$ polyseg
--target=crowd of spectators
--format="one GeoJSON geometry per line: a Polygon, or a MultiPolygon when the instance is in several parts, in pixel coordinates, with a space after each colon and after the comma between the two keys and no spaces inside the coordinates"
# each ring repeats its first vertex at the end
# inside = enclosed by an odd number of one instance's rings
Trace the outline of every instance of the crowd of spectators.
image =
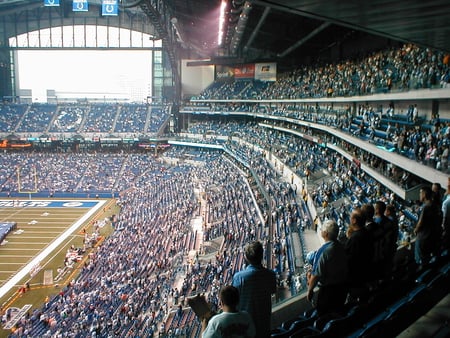
{"type": "Polygon", "coordinates": [[[120,112],[115,125],[114,131],[121,133],[137,133],[145,131],[145,126],[147,122],[148,114],[148,106],[141,104],[143,105],[122,105],[120,108],[120,112]]]}
{"type": "MultiPolygon", "coordinates": [[[[18,186],[16,168],[21,168],[21,191],[47,191],[52,192],[56,191],[85,192],[120,191],[127,187],[144,168],[141,161],[142,155],[133,154],[127,155],[102,153],[94,155],[87,153],[50,154],[36,153],[25,156],[16,153],[12,153],[2,159],[2,191],[18,191],[18,186]],[[36,168],[36,177],[34,177],[31,168],[36,168]],[[12,168],[11,163],[15,163],[12,168]]],[[[253,144],[258,145],[264,149],[269,149],[300,176],[305,176],[319,169],[328,169],[332,172],[340,172],[329,167],[330,163],[340,166],[339,158],[335,162],[332,154],[328,154],[326,150],[318,145],[294,136],[257,127],[257,125],[249,124],[239,127],[239,123],[221,124],[215,126],[209,121],[206,129],[214,129],[218,135],[228,135],[233,134],[244,135],[253,144]]],[[[357,197],[363,193],[369,195],[379,191],[369,184],[364,188],[352,186],[350,190],[358,192],[357,197]]],[[[397,168],[384,168],[383,173],[391,177],[395,176],[407,184],[408,182],[397,168]]],[[[331,188],[334,192],[343,191],[342,178],[337,177],[331,188]]],[[[328,195],[319,193],[322,202],[327,202],[328,195]]],[[[370,158],[361,157],[373,166],[377,167],[370,158]]],[[[243,159],[248,162],[249,157],[240,151],[243,159]]],[[[328,184],[323,183],[325,192],[328,190],[328,184]]],[[[200,124],[196,124],[193,130],[195,133],[200,124]]]]}
{"type": "MultiPolygon", "coordinates": [[[[281,132],[266,130],[250,123],[234,129],[232,133],[240,133],[249,143],[258,145],[265,149],[269,147],[277,157],[281,159],[286,166],[292,168],[298,175],[307,179],[315,173],[327,170],[330,176],[326,180],[322,180],[316,184],[310,184],[310,193],[316,207],[322,211],[320,217],[321,221],[331,218],[335,219],[340,227],[341,233],[345,233],[351,210],[366,203],[373,203],[378,200],[395,205],[400,221],[398,237],[398,245],[408,244],[414,236],[413,230],[417,217],[417,206],[414,201],[401,201],[390,191],[364,173],[356,163],[349,161],[329,150],[311,142],[297,137],[285,135],[281,132]]],[[[408,185],[412,183],[404,175],[400,169],[390,166],[385,167],[372,163],[373,168],[379,166],[385,176],[389,177],[400,184],[408,185]]],[[[215,128],[212,122],[202,122],[215,130],[218,135],[227,135],[229,129],[221,129],[219,122],[215,128]]],[[[368,163],[375,161],[364,156],[360,157],[368,163]]],[[[248,161],[243,151],[237,153],[248,161]]],[[[199,126],[197,123],[192,130],[198,130],[199,126]]]]}
{"type": "MultiPolygon", "coordinates": [[[[409,245],[415,234],[414,228],[418,219],[418,205],[412,205],[405,201],[399,201],[394,194],[366,175],[357,164],[342,157],[336,157],[330,154],[325,148],[321,151],[318,145],[319,152],[312,158],[322,157],[328,165],[327,170],[332,175],[328,182],[323,181],[321,185],[311,193],[317,208],[323,207],[322,223],[332,219],[339,223],[339,237],[341,241],[345,242],[350,230],[351,216],[356,211],[367,206],[375,206],[375,222],[382,218],[387,219],[394,225],[390,231],[392,244],[388,246],[393,254],[398,246],[409,245]],[[325,203],[317,195],[330,196],[330,200],[325,203]],[[380,205],[384,206],[387,210],[381,210],[380,205]]],[[[278,138],[271,138],[262,130],[256,128],[249,123],[238,128],[232,132],[241,132],[242,137],[250,144],[263,144],[268,141],[264,148],[276,149],[278,141],[285,146],[293,141],[286,141],[282,136],[278,138]]],[[[375,278],[392,278],[393,258],[392,256],[380,266],[380,274],[375,278]]],[[[359,297],[361,291],[366,286],[362,283],[350,290],[359,297]]],[[[248,156],[249,152],[242,148],[237,154],[246,158],[246,162],[253,163],[248,156]]],[[[207,121],[208,127],[216,130],[217,134],[222,135],[222,131],[220,127],[213,128],[213,122],[207,121]]],[[[437,250],[441,250],[440,239],[433,245],[437,250]]],[[[303,283],[306,283],[306,274],[303,278],[303,283]]],[[[441,190],[437,189],[437,194],[442,194],[441,190]]],[[[268,131],[274,134],[279,132],[273,131],[268,131]]],[[[378,246],[378,242],[374,242],[374,246],[378,246]]],[[[193,130],[198,130],[198,124],[193,130]]],[[[310,145],[307,149],[315,147],[310,145]]],[[[270,186],[266,190],[271,191],[270,186]]],[[[230,131],[225,131],[225,135],[230,131]]],[[[437,206],[440,207],[440,201],[437,206]]]]}
{"type": "Polygon", "coordinates": [[[51,125],[49,132],[62,132],[60,133],[69,132],[76,132],[80,129],[83,119],[86,114],[86,108],[77,106],[69,105],[65,107],[63,106],[59,107],[58,111],[53,123],[51,125]]]}
{"type": "Polygon", "coordinates": [[[0,104],[0,131],[9,133],[13,132],[16,126],[22,117],[27,107],[25,105],[11,104],[0,104]]]}
{"type": "MultiPolygon", "coordinates": [[[[11,337],[43,336],[48,337],[106,336],[105,331],[118,336],[151,336],[156,332],[192,334],[201,327],[183,308],[185,297],[200,292],[207,292],[209,301],[217,307],[219,286],[229,284],[234,273],[244,266],[242,248],[246,242],[257,239],[272,248],[267,263],[276,271],[279,281],[284,278],[290,284],[295,270],[291,232],[300,232],[315,222],[304,207],[309,192],[285,181],[282,176],[285,165],[309,182],[316,172],[327,171],[328,177],[314,185],[309,193],[322,220],[336,219],[342,233],[346,233],[351,209],[380,200],[395,206],[399,213],[399,243],[411,240],[413,223],[417,220],[417,211],[363,172],[358,165],[313,142],[252,123],[217,123],[209,121],[195,124],[189,132],[205,134],[210,131],[230,138],[222,146],[237,162],[221,153],[174,147],[164,155],[176,159],[177,165],[171,166],[142,152],[120,153],[29,153],[7,152],[0,160],[0,184],[3,191],[36,190],[52,192],[57,191],[122,191],[118,203],[122,209],[114,224],[117,230],[91,253],[79,277],[65,286],[58,295],[20,321],[11,337]],[[197,247],[199,234],[191,228],[190,220],[200,211],[198,190],[204,192],[207,206],[202,229],[202,243],[223,238],[223,245],[216,256],[207,261],[202,261],[199,253],[204,254],[206,249],[197,247]],[[264,156],[268,150],[284,164],[276,169],[264,156]],[[191,261],[184,260],[192,248],[199,251],[191,261]],[[180,158],[196,158],[202,165],[193,165],[180,158]]],[[[271,86],[255,90],[248,84],[236,83],[208,92],[204,96],[234,97],[242,93],[276,99],[368,94],[381,90],[424,88],[448,85],[448,65],[442,63],[443,55],[408,45],[401,49],[377,53],[357,64],[349,62],[334,66],[298,70],[284,77],[271,86]]],[[[224,109],[257,111],[331,125],[355,134],[354,119],[358,118],[372,127],[381,126],[369,109],[361,109],[354,117],[331,110],[320,111],[314,106],[302,111],[283,106],[278,108],[232,104],[224,109]]],[[[436,148],[447,146],[448,128],[436,122],[429,131],[421,131],[414,122],[414,107],[410,113],[415,132],[407,136],[400,126],[385,132],[397,146],[397,151],[405,153],[405,147],[412,148],[417,159],[437,167],[437,154],[421,159],[415,152],[417,138],[436,148]]],[[[143,122],[144,114],[140,107],[135,119],[125,120],[113,104],[91,108],[89,115],[83,117],[83,132],[112,132],[117,124],[117,117],[128,122],[119,124],[121,130],[136,131],[143,122]]],[[[15,131],[46,131],[52,120],[52,109],[44,105],[39,109],[29,110],[20,118],[30,124],[19,123],[15,131]],[[27,118],[32,110],[35,117],[27,118]]],[[[80,114],[59,114],[59,127],[73,125],[72,120],[80,114]]],[[[152,114],[143,124],[159,125],[165,121],[165,114],[152,114]]],[[[201,142],[217,141],[212,138],[201,138],[201,142]]],[[[303,128],[304,133],[312,133],[311,128],[303,128]]],[[[11,106],[5,115],[13,113],[11,106]]],[[[383,168],[390,173],[395,168],[383,168]]],[[[366,156],[367,161],[377,160],[366,156]]]]}
{"type": "Polygon", "coordinates": [[[245,85],[238,81],[222,83],[216,82],[202,93],[193,104],[186,106],[185,111],[211,112],[247,112],[294,118],[337,127],[359,137],[385,147],[390,151],[395,151],[440,170],[448,171],[449,135],[448,121],[440,119],[435,113],[429,121],[421,117],[416,105],[412,104],[404,113],[395,112],[395,108],[392,104],[385,108],[360,104],[357,111],[351,111],[351,107],[337,109],[330,106],[321,107],[317,105],[280,103],[276,104],[254,103],[202,103],[201,100],[228,99],[289,99],[363,95],[398,90],[408,90],[424,88],[439,88],[448,87],[450,79],[449,57],[443,53],[408,44],[400,48],[377,52],[361,60],[356,60],[316,67],[305,66],[288,74],[281,75],[277,81],[266,85],[263,91],[259,81],[247,81],[245,85]],[[252,92],[248,88],[254,86],[259,89],[252,92]],[[245,96],[255,92],[257,96],[245,96]],[[236,88],[242,89],[238,94],[236,88]]]}
{"type": "MultiPolygon", "coordinates": [[[[3,162],[1,166],[2,178],[1,186],[3,191],[18,191],[18,185],[15,168],[19,167],[26,171],[21,173],[21,191],[35,191],[35,178],[30,168],[36,168],[37,191],[49,191],[49,195],[56,191],[80,191],[94,193],[100,191],[121,191],[140,182],[135,179],[142,175],[150,156],[141,154],[73,153],[63,154],[34,153],[24,156],[18,153],[12,153],[2,158],[3,162]]],[[[316,171],[325,169],[334,175],[327,181],[322,181],[311,193],[314,201],[318,207],[328,206],[332,215],[337,208],[332,202],[347,194],[352,196],[353,204],[358,206],[366,200],[373,201],[384,196],[388,199],[392,199],[392,194],[383,190],[380,186],[351,163],[312,142],[273,130],[261,128],[255,123],[241,124],[235,121],[230,124],[203,122],[207,127],[198,128],[202,123],[194,124],[192,130],[195,134],[199,130],[212,129],[219,135],[237,134],[243,137],[251,144],[257,145],[263,149],[269,149],[298,175],[306,178],[316,171]]],[[[254,150],[235,143],[228,142],[227,148],[248,163],[258,163],[260,157],[257,151],[253,156],[254,150]]],[[[400,239],[411,238],[411,224],[414,220],[414,210],[406,214],[411,217],[406,219],[400,239]]],[[[345,225],[346,219],[342,217],[336,217],[340,226],[345,225]]],[[[386,168],[384,173],[390,175],[393,168],[386,168]]],[[[213,231],[223,233],[219,225],[213,231]]],[[[400,210],[406,209],[407,205],[399,206],[400,210]]],[[[260,178],[266,184],[265,177],[260,178]]],[[[286,205],[282,202],[275,205],[286,205]]],[[[278,189],[271,188],[271,192],[278,189]]]]}
{"type": "MultiPolygon", "coordinates": [[[[289,285],[294,270],[291,238],[289,233],[299,231],[312,221],[302,207],[298,209],[299,198],[298,189],[280,179],[283,168],[277,170],[264,159],[264,149],[269,149],[287,165],[301,172],[328,169],[331,174],[328,182],[322,182],[311,194],[318,208],[323,208],[322,220],[336,218],[345,233],[350,208],[377,199],[391,200],[392,195],[358,169],[353,163],[341,158],[335,161],[334,155],[309,141],[264,128],[254,123],[237,123],[217,126],[210,122],[207,128],[212,128],[219,134],[238,133],[241,141],[229,140],[224,147],[253,170],[269,195],[274,208],[266,208],[259,189],[249,190],[242,175],[221,156],[211,155],[205,150],[194,152],[196,158],[205,160],[205,166],[191,166],[180,161],[175,167],[161,165],[151,156],[142,153],[122,154],[95,153],[89,154],[53,154],[48,162],[48,154],[29,154],[7,153],[2,166],[3,173],[10,170],[11,159],[16,163],[22,160],[31,161],[26,163],[39,167],[45,163],[46,178],[50,180],[53,170],[64,176],[66,171],[56,163],[65,163],[64,167],[82,176],[78,182],[87,182],[101,172],[108,173],[98,179],[98,186],[106,189],[132,187],[119,198],[122,211],[115,225],[119,230],[92,255],[82,274],[43,309],[33,314],[19,325],[18,332],[37,332],[41,335],[66,331],[71,334],[86,332],[101,332],[106,329],[121,333],[135,331],[147,334],[157,331],[188,332],[198,330],[199,324],[193,320],[182,323],[174,320],[166,322],[173,308],[177,277],[184,276],[181,286],[177,291],[182,298],[196,291],[210,291],[209,300],[216,303],[218,286],[229,282],[232,275],[243,266],[242,247],[246,242],[256,239],[273,242],[271,265],[281,279],[285,277],[289,285]],[[198,202],[194,197],[193,181],[205,190],[208,202],[207,223],[204,229],[204,242],[223,236],[225,248],[210,262],[202,262],[197,258],[187,266],[180,263],[181,257],[175,262],[174,253],[185,253],[194,243],[187,221],[198,209],[198,202]],[[334,199],[339,199],[346,194],[350,194],[354,205],[334,204],[334,199]],[[265,226],[270,216],[273,224],[272,239],[265,226]],[[157,241],[143,251],[143,238],[157,241]],[[123,177],[123,184],[110,181],[110,177],[123,177]],[[166,231],[178,235],[167,240],[166,231]],[[78,325],[70,325],[70,320],[76,320],[78,325]],[[332,198],[324,205],[325,196],[332,198]],[[127,251],[128,257],[119,254],[127,251]],[[175,266],[183,266],[182,271],[175,266]]],[[[174,147],[164,155],[176,159],[185,158],[186,148],[174,147]]]]}
{"type": "Polygon", "coordinates": [[[0,186],[2,192],[18,192],[16,191],[47,192],[50,196],[55,192],[89,192],[93,193],[114,190],[115,184],[120,185],[118,173],[122,168],[123,163],[126,157],[112,154],[101,154],[95,155],[91,153],[62,153],[34,152],[29,154],[9,152],[0,158],[0,186]]]}
{"type": "Polygon", "coordinates": [[[143,134],[148,132],[154,134],[158,133],[170,115],[171,105],[167,104],[159,106],[140,104],[110,104],[106,103],[78,104],[71,104],[67,103],[55,104],[34,103],[30,105],[26,104],[4,103],[0,105],[0,132],[21,134],[27,136],[32,133],[44,134],[49,133],[57,133],[58,136],[65,133],[112,133],[143,134]]]}
{"type": "Polygon", "coordinates": [[[166,105],[163,109],[157,108],[152,108],[151,113],[149,124],[148,132],[153,133],[155,134],[159,132],[160,129],[163,125],[168,119],[170,115],[170,113],[171,105],[166,105]]]}
{"type": "Polygon", "coordinates": [[[113,129],[116,118],[118,107],[114,104],[106,104],[104,105],[96,105],[90,107],[90,114],[86,118],[86,120],[83,125],[81,132],[113,132],[113,129]]]}
{"type": "Polygon", "coordinates": [[[442,52],[419,47],[411,44],[406,44],[401,47],[375,52],[360,60],[348,60],[333,64],[310,66],[304,66],[286,74],[282,74],[276,82],[270,83],[240,81],[230,82],[224,81],[221,86],[217,83],[200,94],[196,99],[290,99],[331,97],[365,95],[377,93],[385,93],[395,90],[408,90],[425,88],[448,87],[450,83],[450,72],[447,55],[442,52]]]}
{"type": "MultiPolygon", "coordinates": [[[[448,172],[450,138],[450,122],[436,117],[431,120],[427,120],[419,117],[414,120],[412,116],[409,122],[409,112],[405,115],[391,114],[367,105],[359,105],[357,111],[352,113],[350,109],[334,109],[330,106],[321,107],[317,105],[294,105],[278,104],[270,106],[265,105],[243,104],[237,105],[231,104],[204,104],[211,112],[220,111],[258,112],[260,117],[265,116],[273,123],[272,116],[288,118],[333,127],[366,141],[375,144],[389,152],[395,152],[441,171],[448,172]]],[[[297,129],[301,127],[293,123],[289,127],[297,129]]],[[[198,129],[201,125],[204,131],[205,125],[196,124],[198,129]]],[[[313,134],[320,134],[319,130],[313,134]]],[[[206,129],[213,130],[210,126],[206,129]]]]}
{"type": "Polygon", "coordinates": [[[28,109],[24,112],[24,116],[21,117],[19,124],[14,130],[15,132],[24,133],[28,133],[35,132],[42,133],[46,132],[51,122],[56,111],[56,105],[52,104],[34,104],[28,109]]]}
{"type": "MultiPolygon", "coordinates": [[[[79,278],[73,281],[43,307],[19,322],[12,337],[61,335],[68,336],[102,334],[109,331],[119,335],[133,332],[148,336],[157,331],[181,330],[185,333],[199,328],[199,323],[191,320],[181,325],[173,320],[169,323],[165,321],[176,305],[175,298],[183,299],[195,292],[209,292],[209,300],[217,305],[218,286],[229,283],[233,274],[242,268],[243,262],[242,246],[252,239],[268,240],[268,234],[245,180],[238,170],[219,154],[211,154],[206,151],[198,155],[205,163],[202,167],[179,163],[176,167],[167,166],[151,157],[144,156],[140,160],[146,169],[134,179],[134,188],[122,194],[118,202],[122,209],[114,225],[118,230],[91,254],[79,278]],[[224,238],[224,247],[213,260],[200,263],[198,256],[192,261],[183,261],[189,250],[195,248],[197,234],[190,228],[189,219],[198,212],[198,203],[194,187],[205,189],[208,187],[208,223],[205,228],[204,241],[224,238]],[[167,233],[176,234],[168,238],[167,233]]],[[[266,173],[266,184],[274,187],[273,196],[283,193],[267,175],[267,169],[260,172],[266,173]]],[[[281,253],[276,244],[273,261],[278,263],[281,253]]],[[[168,156],[181,157],[174,148],[168,156]]],[[[275,239],[285,235],[274,232],[275,239]]]]}
{"type": "MultiPolygon", "coordinates": [[[[321,221],[331,218],[335,219],[340,227],[342,233],[345,233],[351,210],[366,203],[374,203],[379,200],[395,206],[400,222],[398,237],[398,245],[408,244],[414,236],[413,229],[417,219],[417,209],[416,201],[403,201],[368,175],[354,162],[350,161],[330,150],[312,142],[293,135],[286,134],[279,131],[262,128],[255,123],[236,124],[231,133],[238,133],[250,144],[258,145],[263,149],[270,149],[284,164],[309,182],[309,192],[317,209],[321,211],[320,217],[321,221]],[[324,171],[328,172],[328,178],[315,181],[310,178],[324,171]]],[[[361,153],[358,157],[363,161],[371,164],[372,168],[378,168],[383,174],[399,184],[405,186],[413,184],[412,178],[399,168],[374,162],[377,161],[369,155],[361,153]]],[[[222,129],[220,121],[215,128],[210,120],[209,122],[199,122],[193,126],[193,132],[199,130],[199,125],[207,124],[209,128],[213,128],[218,135],[226,136],[230,132],[229,128],[222,129]]],[[[360,149],[343,144],[343,148],[352,153],[360,149]]],[[[241,156],[247,160],[245,153],[236,151],[241,156]]],[[[306,128],[301,131],[307,132],[306,128]]]]}
{"type": "Polygon", "coordinates": [[[58,334],[66,336],[92,336],[96,331],[99,337],[107,331],[120,336],[134,329],[144,330],[143,336],[149,336],[154,327],[161,322],[167,308],[167,300],[180,258],[174,253],[182,253],[190,248],[187,240],[189,229],[187,222],[196,205],[192,197],[192,183],[183,171],[165,172],[164,180],[155,175],[162,169],[152,160],[147,163],[148,170],[141,180],[146,185],[129,193],[124,193],[118,202],[122,208],[115,225],[122,230],[117,231],[92,253],[79,278],[64,288],[58,296],[48,302],[45,307],[35,312],[20,325],[16,331],[18,336],[48,336],[58,334]],[[177,234],[169,237],[166,233],[177,234]]]}

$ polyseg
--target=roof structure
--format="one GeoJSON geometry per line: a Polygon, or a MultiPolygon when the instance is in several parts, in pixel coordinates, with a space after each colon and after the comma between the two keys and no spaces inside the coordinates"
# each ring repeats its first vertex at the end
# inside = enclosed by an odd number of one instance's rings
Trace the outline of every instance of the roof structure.
{"type": "Polygon", "coordinates": [[[224,44],[217,47],[218,24],[217,19],[221,0],[172,0],[168,3],[180,31],[182,47],[190,50],[191,54],[200,57],[212,57],[214,63],[233,63],[237,61],[249,62],[267,60],[275,61],[288,66],[303,62],[341,58],[356,52],[348,49],[356,48],[371,49],[381,48],[391,44],[408,42],[435,49],[450,51],[450,3],[445,0],[426,1],[416,0],[381,0],[359,1],[333,0],[297,0],[259,1],[227,0],[226,26],[224,44]]]}
{"type": "MultiPolygon", "coordinates": [[[[226,0],[223,44],[217,45],[219,10],[222,0],[120,0],[120,5],[129,9],[151,8],[158,10],[164,7],[165,13],[161,17],[167,18],[167,11],[170,15],[170,22],[176,34],[176,47],[181,57],[192,59],[210,59],[212,64],[229,64],[272,61],[288,68],[303,63],[308,63],[353,57],[358,54],[396,44],[408,42],[431,48],[450,52],[450,2],[446,0],[379,0],[359,1],[337,0],[284,0],[266,1],[226,0]]],[[[29,0],[0,0],[0,14],[22,11],[33,6],[43,6],[43,1],[29,0]]],[[[102,0],[91,0],[90,3],[100,4],[102,0]]]]}

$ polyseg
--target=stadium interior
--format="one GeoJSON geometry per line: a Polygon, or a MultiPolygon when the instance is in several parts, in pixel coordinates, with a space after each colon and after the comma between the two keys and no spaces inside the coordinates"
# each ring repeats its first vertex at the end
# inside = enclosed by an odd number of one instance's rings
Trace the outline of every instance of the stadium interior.
{"type": "Polygon", "coordinates": [[[0,292],[2,324],[1,337],[201,337],[201,324],[187,304],[186,298],[205,293],[213,309],[217,309],[219,286],[230,284],[234,273],[245,267],[243,248],[251,240],[261,240],[265,249],[264,264],[277,273],[277,292],[273,297],[271,338],[304,337],[449,337],[450,301],[449,229],[445,223],[429,264],[421,265],[415,262],[416,225],[421,214],[420,190],[436,185],[440,211],[450,193],[450,5],[442,0],[427,2],[415,0],[355,2],[331,1],[267,1],[223,0],[222,25],[218,25],[222,1],[182,0],[157,0],[89,1],[89,10],[84,10],[85,0],[7,0],[0,3],[0,244],[0,292]],[[49,87],[46,102],[34,102],[32,91],[18,84],[16,57],[20,49],[120,49],[109,36],[104,47],[87,47],[88,26],[127,29],[151,35],[152,45],[135,47],[152,51],[153,88],[143,101],[66,96],[49,87]],[[313,266],[308,257],[322,245],[321,226],[328,219],[336,220],[344,243],[353,209],[379,201],[394,208],[398,225],[397,248],[389,274],[360,286],[357,297],[349,297],[343,309],[320,316],[306,297],[308,272],[313,266]],[[73,227],[77,242],[69,244],[64,258],[43,268],[31,264],[39,253],[73,227]],[[53,35],[31,33],[63,26],[78,26],[84,42],[70,46],[47,46],[53,35]],[[53,214],[71,224],[58,227],[44,244],[44,233],[54,225],[42,223],[53,214]],[[20,236],[33,233],[33,225],[40,230],[20,249],[13,247],[20,236]],[[102,15],[105,5],[117,6],[117,15],[102,15]],[[42,303],[43,285],[52,284],[52,291],[42,303]],[[6,290],[20,270],[24,277],[6,290]],[[89,203],[90,212],[80,210],[82,203],[89,203]],[[41,245],[36,254],[27,255],[35,245],[41,245]],[[53,270],[51,281],[46,281],[48,269],[53,270]],[[85,216],[86,224],[72,223],[85,216]],[[34,293],[42,301],[29,301],[34,293]],[[61,203],[49,210],[50,203],[61,203]]]}

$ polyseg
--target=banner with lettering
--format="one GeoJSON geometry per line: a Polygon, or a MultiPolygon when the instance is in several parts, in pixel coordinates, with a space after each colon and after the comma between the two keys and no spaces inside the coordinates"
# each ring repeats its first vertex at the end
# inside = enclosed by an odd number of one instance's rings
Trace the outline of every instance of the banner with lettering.
{"type": "Polygon", "coordinates": [[[277,64],[275,63],[256,63],[255,66],[255,78],[256,80],[267,81],[276,81],[277,69],[277,64]]]}
{"type": "Polygon", "coordinates": [[[234,69],[228,66],[222,65],[216,65],[215,68],[215,80],[228,79],[232,79],[234,76],[234,69]]]}
{"type": "Polygon", "coordinates": [[[118,1],[116,0],[102,0],[102,16],[117,16],[118,14],[118,1]]]}
{"type": "Polygon", "coordinates": [[[253,64],[244,64],[246,65],[237,66],[234,68],[234,72],[235,80],[245,80],[254,79],[255,73],[255,65],[253,64]]]}
{"type": "Polygon", "coordinates": [[[83,12],[88,11],[88,1],[86,0],[73,0],[73,8],[72,8],[74,12],[83,12]]]}

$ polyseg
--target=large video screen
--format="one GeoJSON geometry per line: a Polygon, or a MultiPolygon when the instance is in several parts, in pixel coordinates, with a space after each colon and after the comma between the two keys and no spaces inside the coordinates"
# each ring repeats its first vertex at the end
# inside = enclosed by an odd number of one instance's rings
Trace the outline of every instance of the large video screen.
{"type": "Polygon", "coordinates": [[[144,102],[147,96],[151,96],[152,72],[152,51],[134,50],[18,50],[16,55],[16,72],[17,86],[19,90],[31,90],[33,102],[47,102],[47,90],[53,91],[60,99],[71,98],[89,98],[124,99],[134,102],[144,102]]]}

